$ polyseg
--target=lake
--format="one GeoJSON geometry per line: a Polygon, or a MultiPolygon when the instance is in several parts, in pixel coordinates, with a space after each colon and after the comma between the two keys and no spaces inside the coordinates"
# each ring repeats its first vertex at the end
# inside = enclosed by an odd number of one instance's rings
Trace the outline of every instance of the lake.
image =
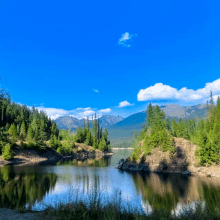
{"type": "Polygon", "coordinates": [[[24,166],[7,166],[1,167],[0,188],[1,203],[9,208],[29,207],[35,210],[43,210],[49,205],[54,205],[60,202],[67,202],[76,199],[86,201],[90,198],[94,199],[94,196],[98,194],[103,202],[109,201],[113,198],[121,198],[120,203],[125,206],[134,207],[141,211],[149,213],[155,210],[164,209],[171,212],[181,212],[184,207],[194,207],[195,202],[201,201],[212,209],[220,206],[220,180],[218,179],[196,177],[171,174],[159,175],[152,173],[148,174],[144,174],[133,172],[126,172],[116,169],[117,163],[121,157],[125,159],[131,155],[132,150],[114,150],[115,154],[112,156],[94,160],[90,159],[82,161],[73,160],[69,161],[59,162],[55,164],[46,165],[24,166]]]}

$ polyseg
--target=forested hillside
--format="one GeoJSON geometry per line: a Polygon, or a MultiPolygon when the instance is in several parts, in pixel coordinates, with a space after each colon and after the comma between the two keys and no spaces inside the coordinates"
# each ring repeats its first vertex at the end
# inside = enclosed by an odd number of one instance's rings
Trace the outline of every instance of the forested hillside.
{"type": "Polygon", "coordinates": [[[92,131],[89,127],[88,120],[87,123],[87,127],[85,124],[85,120],[83,120],[83,129],[81,128],[77,129],[75,136],[72,132],[64,130],[58,130],[56,122],[52,120],[47,115],[45,111],[40,111],[34,107],[30,108],[25,105],[20,105],[13,102],[11,100],[10,94],[3,89],[1,89],[0,92],[0,153],[2,153],[2,157],[7,160],[13,158],[13,153],[12,151],[13,147],[19,146],[25,149],[32,149],[36,150],[40,152],[44,151],[48,149],[56,151],[60,154],[70,154],[76,151],[75,146],[75,142],[80,143],[84,143],[91,146],[95,149],[99,149],[102,151],[106,150],[110,148],[110,142],[108,139],[108,131],[106,128],[103,132],[99,125],[99,122],[96,117],[92,122],[92,131]]]}
{"type": "Polygon", "coordinates": [[[189,140],[198,146],[196,155],[200,158],[200,165],[209,165],[213,163],[213,162],[218,163],[220,162],[220,98],[218,97],[216,105],[214,103],[212,95],[212,92],[210,92],[210,98],[209,102],[207,101],[206,107],[208,112],[206,118],[207,119],[200,119],[196,121],[193,119],[184,121],[180,118],[178,122],[174,119],[170,122],[169,118],[165,119],[165,115],[164,111],[157,106],[152,106],[150,102],[147,111],[147,116],[146,120],[147,124],[142,130],[139,136],[137,136],[137,140],[134,145],[135,149],[131,157],[132,160],[138,160],[141,156],[151,154],[151,150],[158,147],[164,151],[175,151],[173,137],[180,137],[189,140]]]}
{"type": "MultiPolygon", "coordinates": [[[[111,140],[116,139],[131,139],[133,131],[137,131],[138,134],[139,133],[143,127],[143,123],[146,123],[146,111],[144,111],[129,116],[123,120],[109,127],[109,136],[111,140]]],[[[206,104],[201,104],[193,106],[189,106],[187,107],[174,104],[167,104],[169,105],[160,106],[160,108],[164,111],[165,115],[165,117],[170,119],[168,120],[172,121],[174,119],[178,122],[180,117],[183,121],[193,119],[196,121],[199,119],[205,119],[207,112],[206,104]]]]}

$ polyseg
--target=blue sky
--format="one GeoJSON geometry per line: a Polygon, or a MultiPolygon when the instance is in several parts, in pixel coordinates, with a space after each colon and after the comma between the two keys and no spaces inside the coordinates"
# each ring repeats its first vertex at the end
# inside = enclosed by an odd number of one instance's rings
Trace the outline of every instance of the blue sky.
{"type": "Polygon", "coordinates": [[[13,101],[46,110],[49,115],[53,118],[63,115],[71,115],[81,118],[96,112],[100,115],[107,114],[126,116],[146,109],[149,101],[160,104],[176,103],[184,106],[204,103],[209,96],[209,90],[212,89],[215,96],[220,95],[220,31],[219,27],[220,19],[219,9],[220,5],[219,1],[188,1],[164,0],[152,1],[66,1],[27,1],[1,0],[0,5],[0,65],[1,87],[10,91],[13,101]]]}

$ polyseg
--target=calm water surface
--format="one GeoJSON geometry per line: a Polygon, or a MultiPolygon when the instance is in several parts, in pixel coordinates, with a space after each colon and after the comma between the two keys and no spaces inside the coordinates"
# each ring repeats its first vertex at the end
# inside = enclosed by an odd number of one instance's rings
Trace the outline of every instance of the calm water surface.
{"type": "Polygon", "coordinates": [[[196,201],[202,201],[211,208],[220,207],[220,181],[215,179],[207,178],[191,177],[179,175],[165,175],[147,174],[143,175],[139,173],[124,172],[115,168],[119,159],[129,157],[133,150],[114,150],[115,154],[112,157],[108,157],[97,160],[76,161],[76,160],[61,162],[53,165],[23,166],[5,166],[0,169],[1,174],[0,179],[0,189],[1,203],[10,208],[30,207],[34,210],[41,210],[45,209],[47,205],[54,205],[59,202],[67,202],[73,199],[87,200],[95,195],[100,194],[103,202],[113,197],[121,196],[121,204],[128,204],[146,212],[150,212],[154,210],[163,209],[170,211],[181,211],[183,206],[188,206],[193,207],[196,201]]]}

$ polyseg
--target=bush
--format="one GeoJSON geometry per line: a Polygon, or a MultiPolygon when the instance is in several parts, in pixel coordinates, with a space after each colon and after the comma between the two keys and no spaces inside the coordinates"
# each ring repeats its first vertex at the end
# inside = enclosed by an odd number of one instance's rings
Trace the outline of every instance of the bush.
{"type": "Polygon", "coordinates": [[[20,145],[22,149],[23,147],[23,149],[27,148],[27,144],[22,141],[20,145]]]}
{"type": "Polygon", "coordinates": [[[12,159],[14,156],[11,150],[11,148],[9,144],[7,144],[3,147],[2,156],[4,160],[7,160],[12,159]]]}

